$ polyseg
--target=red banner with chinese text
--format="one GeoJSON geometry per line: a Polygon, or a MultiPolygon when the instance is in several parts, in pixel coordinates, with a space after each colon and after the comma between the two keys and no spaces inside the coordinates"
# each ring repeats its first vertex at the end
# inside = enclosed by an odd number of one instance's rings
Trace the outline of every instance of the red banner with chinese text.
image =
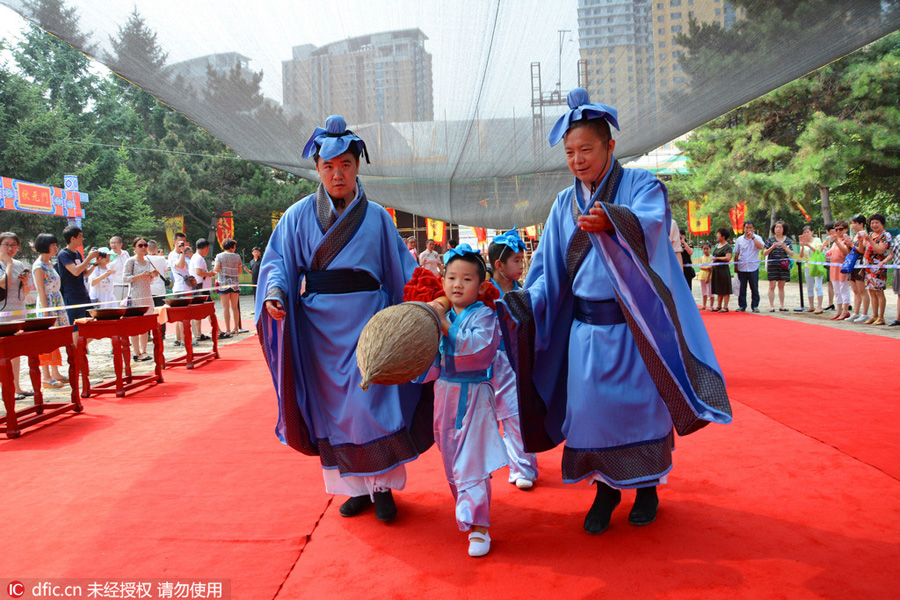
{"type": "Polygon", "coordinates": [[[84,216],[82,208],[82,192],[68,191],[61,188],[27,182],[7,177],[0,177],[0,209],[73,218],[80,218],[84,216]]]}

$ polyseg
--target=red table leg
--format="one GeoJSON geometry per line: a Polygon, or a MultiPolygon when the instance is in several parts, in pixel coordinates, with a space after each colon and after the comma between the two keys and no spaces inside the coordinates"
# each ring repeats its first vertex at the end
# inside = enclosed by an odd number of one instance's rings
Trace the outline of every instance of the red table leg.
{"type": "Polygon", "coordinates": [[[42,382],[41,378],[40,361],[38,356],[33,355],[29,355],[28,358],[29,369],[35,395],[34,396],[34,405],[40,407],[43,403],[42,382]]]}
{"type": "Polygon", "coordinates": [[[124,361],[125,381],[129,383],[132,381],[132,350],[130,342],[130,336],[121,336],[122,350],[122,360],[124,361]]]}
{"type": "Polygon", "coordinates": [[[90,392],[89,369],[89,362],[87,358],[87,347],[89,339],[80,335],[78,343],[79,350],[82,355],[85,356],[85,360],[81,370],[82,380],[82,393],[83,397],[90,397],[91,391],[90,392]]]}
{"type": "Polygon", "coordinates": [[[123,360],[123,354],[126,360],[128,360],[127,349],[123,348],[122,338],[118,336],[111,337],[114,368],[116,380],[116,395],[120,397],[125,394],[122,390],[123,360]]]}
{"type": "Polygon", "coordinates": [[[186,361],[185,365],[187,369],[194,369],[193,360],[193,340],[191,322],[186,320],[184,323],[184,342],[186,353],[186,361]]]}
{"type": "Polygon", "coordinates": [[[211,314],[209,319],[211,325],[212,335],[213,351],[215,358],[219,358],[218,347],[218,337],[219,329],[217,319],[215,314],[211,314]]]}
{"type": "Polygon", "coordinates": [[[12,360],[4,359],[0,361],[0,384],[2,384],[2,397],[6,413],[6,434],[9,439],[17,438],[20,434],[18,428],[15,401],[15,390],[12,365],[12,360]]]}
{"type": "Polygon", "coordinates": [[[152,332],[154,348],[154,354],[155,370],[157,377],[157,382],[162,384],[163,380],[162,370],[165,364],[162,335],[159,327],[156,327],[152,332]]]}
{"type": "Polygon", "coordinates": [[[72,392],[71,393],[72,403],[76,406],[72,409],[77,413],[82,412],[83,408],[80,399],[78,378],[79,362],[79,356],[74,341],[66,346],[67,358],[69,366],[68,376],[72,392]]]}

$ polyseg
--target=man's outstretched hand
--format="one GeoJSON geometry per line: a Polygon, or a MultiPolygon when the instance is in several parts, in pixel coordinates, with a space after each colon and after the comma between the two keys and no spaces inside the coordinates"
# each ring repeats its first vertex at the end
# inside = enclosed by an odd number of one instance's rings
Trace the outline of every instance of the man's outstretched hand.
{"type": "Polygon", "coordinates": [[[266,300],[264,304],[267,311],[272,318],[276,320],[282,320],[286,315],[282,302],[279,300],[266,300]]]}
{"type": "Polygon", "coordinates": [[[608,216],[599,202],[596,202],[594,207],[591,208],[588,215],[579,216],[578,221],[578,227],[585,231],[590,232],[613,231],[614,228],[608,216]]]}

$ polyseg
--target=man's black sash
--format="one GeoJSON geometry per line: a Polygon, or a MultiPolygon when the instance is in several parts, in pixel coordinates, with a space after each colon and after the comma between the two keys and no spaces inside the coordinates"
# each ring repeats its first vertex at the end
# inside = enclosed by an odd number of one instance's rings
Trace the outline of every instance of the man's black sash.
{"type": "Polygon", "coordinates": [[[342,294],[366,291],[375,291],[381,288],[380,282],[368,272],[349,269],[332,269],[323,271],[310,271],[305,274],[306,282],[304,296],[312,293],[325,294],[342,294]]]}

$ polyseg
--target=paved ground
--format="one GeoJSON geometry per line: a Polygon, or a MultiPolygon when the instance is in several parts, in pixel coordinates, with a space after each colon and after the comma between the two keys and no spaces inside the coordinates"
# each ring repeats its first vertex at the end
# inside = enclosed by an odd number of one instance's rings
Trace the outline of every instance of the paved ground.
{"type": "MultiPolygon", "coordinates": [[[[831,317],[835,315],[834,311],[826,311],[820,315],[794,311],[801,307],[801,295],[799,286],[797,282],[788,282],[785,287],[785,301],[784,306],[790,311],[786,313],[777,311],[778,305],[777,289],[774,300],[776,312],[770,314],[768,299],[768,281],[760,281],[760,316],[773,317],[807,322],[845,330],[851,330],[898,339],[900,339],[900,327],[878,326],[868,326],[861,324],[831,321],[831,317]]],[[[888,324],[898,318],[897,307],[898,296],[889,289],[886,293],[886,303],[885,320],[888,324]]],[[[700,292],[700,284],[695,278],[692,288],[698,306],[702,306],[702,298],[700,292]]],[[[732,312],[738,308],[737,296],[731,295],[729,302],[729,308],[732,312]]],[[[805,308],[809,306],[804,286],[802,299],[805,308]]],[[[824,298],[823,307],[828,304],[827,289],[824,298]]],[[[720,316],[727,317],[727,313],[720,316]]],[[[851,292],[851,303],[853,297],[851,292]]]]}

